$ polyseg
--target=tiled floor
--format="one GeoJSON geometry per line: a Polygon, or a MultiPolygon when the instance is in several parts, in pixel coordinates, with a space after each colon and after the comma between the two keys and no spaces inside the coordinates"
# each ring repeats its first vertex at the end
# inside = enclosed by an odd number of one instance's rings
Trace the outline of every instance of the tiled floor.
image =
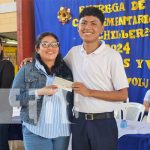
{"type": "Polygon", "coordinates": [[[10,150],[25,150],[23,145],[23,141],[19,141],[15,140],[17,141],[9,141],[10,150]]]}

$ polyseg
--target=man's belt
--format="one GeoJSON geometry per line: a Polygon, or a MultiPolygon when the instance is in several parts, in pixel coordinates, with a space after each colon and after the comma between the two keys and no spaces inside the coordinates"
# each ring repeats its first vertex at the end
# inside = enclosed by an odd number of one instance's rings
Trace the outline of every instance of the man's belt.
{"type": "Polygon", "coordinates": [[[114,112],[110,112],[100,113],[86,113],[74,111],[74,117],[77,119],[91,120],[100,119],[107,119],[114,118],[114,112]]]}

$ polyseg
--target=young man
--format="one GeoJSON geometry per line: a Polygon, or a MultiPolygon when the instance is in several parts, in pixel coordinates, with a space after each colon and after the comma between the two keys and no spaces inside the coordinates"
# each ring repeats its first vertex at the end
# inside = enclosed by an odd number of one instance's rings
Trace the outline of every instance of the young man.
{"type": "Polygon", "coordinates": [[[72,127],[72,150],[117,150],[118,131],[116,122],[114,118],[113,111],[117,104],[121,102],[126,100],[128,96],[127,90],[128,86],[127,78],[125,73],[121,56],[118,52],[106,46],[104,41],[99,41],[99,35],[103,33],[104,27],[103,23],[105,18],[103,14],[98,8],[92,7],[86,7],[81,13],[79,17],[79,21],[78,30],[80,36],[83,41],[83,44],[78,46],[73,47],[68,53],[64,59],[68,66],[69,66],[73,73],[75,83],[73,84],[73,88],[75,93],[74,102],[74,117],[72,127]]]}

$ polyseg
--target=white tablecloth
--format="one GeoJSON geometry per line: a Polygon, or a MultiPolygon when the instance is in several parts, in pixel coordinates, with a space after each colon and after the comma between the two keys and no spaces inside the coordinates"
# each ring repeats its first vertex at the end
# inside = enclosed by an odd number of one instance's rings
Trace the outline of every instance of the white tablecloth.
{"type": "Polygon", "coordinates": [[[121,128],[120,125],[121,120],[117,120],[118,132],[118,138],[119,138],[124,135],[127,134],[146,134],[150,133],[150,123],[145,122],[131,121],[127,121],[127,128],[121,128]]]}

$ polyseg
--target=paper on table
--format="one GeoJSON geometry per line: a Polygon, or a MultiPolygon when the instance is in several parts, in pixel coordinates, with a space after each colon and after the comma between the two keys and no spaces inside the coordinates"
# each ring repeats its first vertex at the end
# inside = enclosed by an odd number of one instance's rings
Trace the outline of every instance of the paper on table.
{"type": "Polygon", "coordinates": [[[68,91],[72,91],[72,84],[74,83],[68,80],[66,80],[64,79],[59,77],[55,77],[53,84],[54,85],[58,86],[58,88],[61,88],[68,91]]]}

